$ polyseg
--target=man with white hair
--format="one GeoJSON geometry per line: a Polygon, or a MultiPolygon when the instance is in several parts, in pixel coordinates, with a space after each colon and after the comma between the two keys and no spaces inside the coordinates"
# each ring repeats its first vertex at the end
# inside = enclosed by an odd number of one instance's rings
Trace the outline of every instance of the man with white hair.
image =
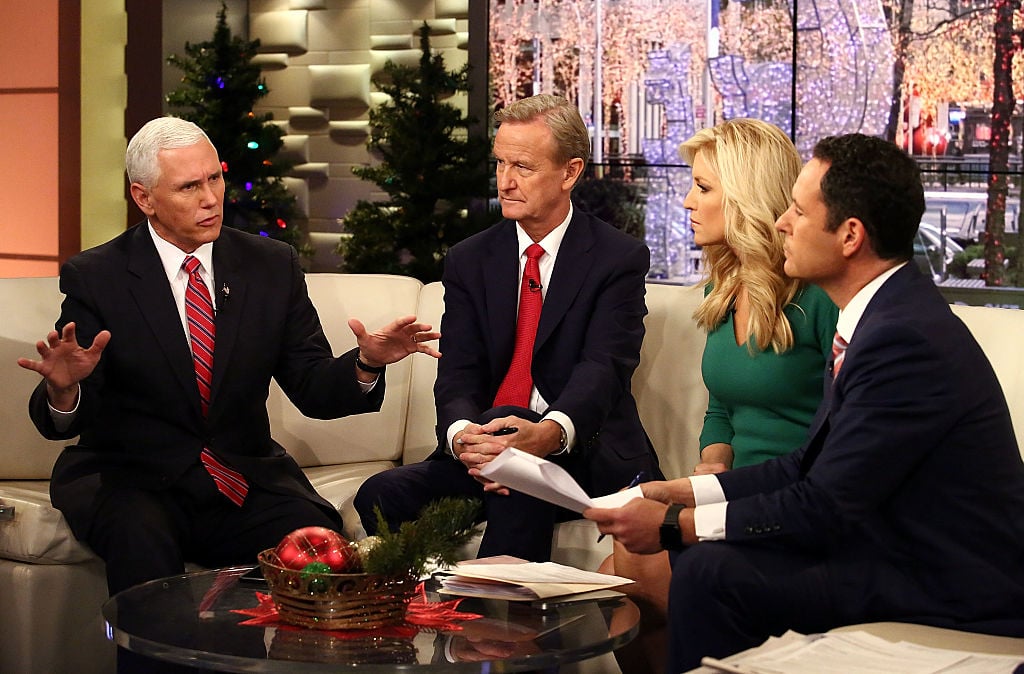
{"type": "Polygon", "coordinates": [[[29,403],[32,420],[47,439],[80,439],[64,450],[53,468],[51,500],[64,514],[74,534],[105,560],[110,594],[144,581],[182,573],[186,560],[210,567],[250,563],[296,528],[314,525],[340,530],[343,522],[333,506],[317,494],[294,460],[271,438],[266,403],[271,377],[305,415],[323,419],[379,410],[384,396],[384,367],[416,352],[439,355],[428,343],[440,334],[408,315],[371,334],[356,318],[349,321],[359,346],[335,359],[307,290],[296,253],[288,244],[222,227],[225,187],[217,151],[199,126],[168,116],[150,121],[129,142],[126,159],[131,195],[148,219],[108,242],[71,258],[61,268],[60,283],[65,296],[55,330],[36,346],[41,360],[20,359],[19,364],[43,376],[29,403]]]}

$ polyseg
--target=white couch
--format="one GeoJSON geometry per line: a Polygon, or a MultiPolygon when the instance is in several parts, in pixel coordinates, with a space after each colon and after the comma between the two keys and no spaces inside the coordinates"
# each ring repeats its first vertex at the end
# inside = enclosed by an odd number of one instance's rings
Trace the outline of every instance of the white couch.
{"type": "MultiPolygon", "coordinates": [[[[0,371],[4,372],[0,403],[0,505],[15,516],[0,524],[0,674],[87,674],[113,671],[113,653],[99,609],[107,595],[101,561],[74,539],[59,513],[50,507],[46,481],[62,444],[42,440],[27,417],[27,399],[39,378],[15,365],[15,359],[35,356],[34,343],[52,328],[61,299],[55,278],[0,279],[0,304],[6,311],[0,326],[0,371]]],[[[420,461],[435,445],[432,387],[436,363],[426,356],[415,356],[388,368],[386,398],[381,413],[330,421],[309,420],[301,416],[275,387],[268,402],[274,435],[305,469],[315,487],[342,511],[350,536],[358,536],[358,521],[350,502],[358,486],[367,476],[402,462],[420,461]]],[[[690,317],[702,294],[697,288],[649,284],[647,290],[648,313],[641,363],[632,383],[642,418],[668,476],[687,475],[697,459],[697,439],[707,399],[700,377],[700,360],[704,339],[690,317]]],[[[306,281],[333,347],[339,353],[355,344],[345,321],[352,315],[375,327],[399,315],[414,314],[438,326],[442,309],[441,284],[423,285],[412,278],[380,275],[309,274],[306,281]]],[[[1017,343],[1024,332],[1024,312],[999,309],[956,307],[993,360],[1012,408],[1015,426],[1024,430],[1024,354],[1017,343]]],[[[559,525],[553,543],[555,560],[594,569],[610,550],[610,539],[597,546],[595,528],[583,520],[559,525]]],[[[609,656],[587,669],[617,671],[609,656]]]]}

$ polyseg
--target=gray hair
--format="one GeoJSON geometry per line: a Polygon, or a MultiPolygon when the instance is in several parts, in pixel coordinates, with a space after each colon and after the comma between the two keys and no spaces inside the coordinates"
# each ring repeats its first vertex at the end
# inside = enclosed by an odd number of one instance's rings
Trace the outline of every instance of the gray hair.
{"type": "Polygon", "coordinates": [[[564,162],[577,157],[583,159],[584,169],[589,162],[591,147],[589,133],[576,107],[563,97],[549,94],[541,94],[516,101],[497,111],[494,115],[495,123],[510,122],[528,123],[542,117],[555,138],[558,156],[554,158],[559,162],[564,162]]]}
{"type": "Polygon", "coordinates": [[[132,138],[128,144],[125,162],[130,183],[138,183],[148,188],[156,184],[160,176],[160,170],[158,162],[158,155],[161,150],[189,147],[203,141],[213,145],[206,133],[193,122],[174,117],[168,116],[154,119],[146,123],[132,138]]]}

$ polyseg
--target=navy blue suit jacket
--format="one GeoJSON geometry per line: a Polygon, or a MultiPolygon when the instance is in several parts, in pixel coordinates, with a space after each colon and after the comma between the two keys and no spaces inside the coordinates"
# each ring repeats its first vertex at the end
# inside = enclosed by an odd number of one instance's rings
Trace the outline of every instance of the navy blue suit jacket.
{"type": "Polygon", "coordinates": [[[162,265],[145,222],[110,241],[76,256],[62,266],[60,284],[65,295],[56,329],[74,320],[80,344],[89,345],[100,330],[108,329],[112,336],[95,371],[81,383],[81,397],[75,423],[63,433],[54,428],[46,403],[45,382],[41,382],[30,400],[30,416],[47,439],[81,438],[61,454],[54,466],[51,483],[52,502],[63,511],[79,539],[91,524],[90,505],[102,481],[117,480],[157,490],[174,483],[198,458],[205,445],[254,483],[276,492],[307,498],[337,516],[335,509],[315,493],[294,460],[271,437],[266,402],[272,376],[303,414],[319,419],[379,410],[384,394],[383,378],[369,395],[363,394],[354,375],[355,349],[335,359],[308,294],[296,254],[289,245],[224,227],[212,250],[218,310],[211,403],[207,419],[202,416],[189,344],[162,265]]]}
{"type": "Polygon", "coordinates": [[[1003,392],[983,351],[928,278],[908,264],[886,281],[868,305],[856,329],[834,384],[826,376],[824,400],[810,429],[807,443],[793,454],[759,465],[731,471],[718,476],[729,501],[725,538],[731,542],[792,546],[824,558],[838,606],[859,607],[864,614],[850,619],[900,619],[1024,636],[1024,470],[1003,392]],[[900,614],[900,586],[879,582],[888,615],[873,615],[872,597],[852,596],[842,579],[869,575],[882,568],[899,570],[915,587],[915,596],[928,595],[933,605],[915,615],[900,614]]]}
{"type": "MultiPolygon", "coordinates": [[[[639,361],[646,312],[645,281],[651,255],[645,244],[576,208],[560,247],[545,296],[534,348],[532,371],[534,383],[551,410],[561,411],[574,421],[577,443],[568,456],[552,457],[564,465],[590,494],[602,495],[622,488],[641,469],[651,480],[660,476],[656,456],[643,428],[629,384],[639,361]]],[[[435,385],[439,446],[433,457],[449,456],[445,437],[448,427],[458,419],[477,420],[490,408],[513,355],[520,279],[516,224],[505,219],[449,249],[443,273],[445,300],[437,379],[435,385]]]]}

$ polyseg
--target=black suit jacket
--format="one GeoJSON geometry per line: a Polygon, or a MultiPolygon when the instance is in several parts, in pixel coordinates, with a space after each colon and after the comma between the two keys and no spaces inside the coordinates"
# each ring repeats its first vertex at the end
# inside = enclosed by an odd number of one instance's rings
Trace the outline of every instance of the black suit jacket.
{"type": "Polygon", "coordinates": [[[871,606],[871,597],[853,596],[842,580],[871,574],[874,568],[900,569],[934,602],[925,615],[899,615],[901,587],[883,583],[878,589],[897,614],[863,616],[872,619],[905,619],[1024,636],[1024,470],[1005,399],[990,363],[964,324],[955,316],[930,280],[909,264],[889,278],[872,299],[856,329],[834,386],[826,376],[826,393],[804,447],[790,455],[756,466],[734,470],[718,476],[728,500],[726,540],[740,542],[764,542],[800,548],[824,556],[839,606],[871,606]]]}
{"type": "MultiPolygon", "coordinates": [[[[587,491],[597,496],[621,489],[641,469],[651,480],[660,476],[655,453],[642,426],[630,388],[631,377],[638,364],[644,332],[645,281],[650,255],[646,245],[577,208],[563,238],[544,299],[532,361],[533,382],[551,409],[568,414],[576,429],[576,445],[568,456],[549,457],[565,465],[587,491]]],[[[516,224],[507,219],[449,249],[443,275],[445,301],[437,378],[434,389],[437,412],[439,446],[433,458],[449,456],[445,438],[448,427],[459,419],[477,420],[489,409],[510,363],[514,349],[520,279],[516,224]]]]}
{"type": "Polygon", "coordinates": [[[73,426],[61,433],[54,428],[46,401],[45,382],[41,382],[30,400],[31,418],[45,437],[52,439],[80,438],[77,444],[67,447],[55,463],[51,483],[51,500],[64,514],[80,539],[90,524],[89,506],[102,481],[115,479],[155,490],[173,484],[198,458],[202,447],[208,447],[252,482],[270,490],[313,500],[333,513],[334,509],[314,491],[293,459],[271,437],[266,401],[272,376],[302,413],[318,419],[379,410],[384,394],[383,378],[368,396],[359,389],[354,370],[355,349],[335,360],[308,294],[295,251],[289,245],[224,227],[212,250],[218,310],[211,403],[208,418],[202,417],[189,344],[164,271],[146,224],[142,222],[109,242],[71,258],[61,269],[61,291],[66,295],[56,329],[74,320],[80,344],[89,345],[100,330],[109,329],[112,337],[95,371],[81,383],[81,398],[73,426]]]}

